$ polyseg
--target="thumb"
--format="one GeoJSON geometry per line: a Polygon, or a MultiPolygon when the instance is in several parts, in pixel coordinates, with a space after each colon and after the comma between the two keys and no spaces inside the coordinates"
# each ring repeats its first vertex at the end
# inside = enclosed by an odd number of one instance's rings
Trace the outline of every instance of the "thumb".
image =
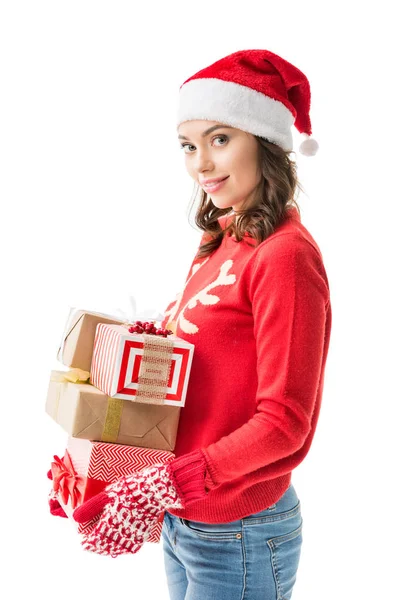
{"type": "Polygon", "coordinates": [[[51,515],[56,516],[67,518],[67,516],[65,512],[58,501],[55,499],[50,499],[49,502],[49,506],[51,515]]]}
{"type": "Polygon", "coordinates": [[[73,515],[74,520],[79,523],[83,523],[87,522],[91,520],[100,513],[109,501],[109,498],[106,492],[101,492],[82,504],[82,505],[74,510],[73,515]]]}

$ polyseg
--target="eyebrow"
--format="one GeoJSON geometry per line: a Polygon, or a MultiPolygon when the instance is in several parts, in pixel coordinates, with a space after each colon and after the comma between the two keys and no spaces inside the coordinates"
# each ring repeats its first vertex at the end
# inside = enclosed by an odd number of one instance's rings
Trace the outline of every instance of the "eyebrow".
{"type": "MultiPolygon", "coordinates": [[[[215,125],[210,128],[206,130],[201,134],[203,138],[204,137],[205,137],[214,130],[223,128],[232,129],[232,127],[225,125],[215,125]]],[[[190,139],[182,135],[178,135],[178,139],[182,139],[187,140],[190,139]]]]}

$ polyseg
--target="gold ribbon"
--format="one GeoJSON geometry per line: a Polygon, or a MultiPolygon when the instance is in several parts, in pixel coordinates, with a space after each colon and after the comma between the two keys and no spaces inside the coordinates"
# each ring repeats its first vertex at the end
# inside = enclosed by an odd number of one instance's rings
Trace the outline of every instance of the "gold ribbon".
{"type": "Polygon", "coordinates": [[[121,420],[122,413],[124,400],[118,398],[108,397],[107,411],[106,414],[105,421],[101,438],[101,442],[106,442],[115,443],[118,437],[121,420]]]}
{"type": "Polygon", "coordinates": [[[137,393],[133,400],[134,402],[161,405],[165,403],[165,399],[167,392],[167,387],[171,369],[173,349],[174,345],[172,340],[167,337],[156,335],[142,333],[144,340],[142,361],[138,381],[137,393]]]}
{"type": "Polygon", "coordinates": [[[51,381],[58,382],[85,383],[90,377],[90,372],[83,370],[79,368],[74,368],[67,371],[51,371],[51,381]]]}

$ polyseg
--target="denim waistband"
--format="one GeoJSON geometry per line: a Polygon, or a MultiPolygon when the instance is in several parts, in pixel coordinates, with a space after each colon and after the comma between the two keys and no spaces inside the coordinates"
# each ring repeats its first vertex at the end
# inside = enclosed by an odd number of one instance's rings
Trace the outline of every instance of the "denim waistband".
{"type": "Polygon", "coordinates": [[[285,512],[294,508],[298,504],[299,500],[298,496],[292,483],[291,483],[289,487],[280,498],[275,503],[263,510],[257,513],[252,514],[247,517],[248,518],[258,517],[270,514],[273,512],[285,512]]]}
{"type": "MultiPolygon", "coordinates": [[[[264,517],[289,511],[295,508],[300,502],[292,482],[289,487],[280,498],[273,504],[259,512],[248,515],[243,518],[250,519],[264,517]]],[[[243,519],[229,522],[232,527],[239,527],[242,525],[243,519]]],[[[195,528],[197,523],[200,528],[204,528],[208,523],[193,521],[189,521],[195,528]]],[[[167,513],[174,519],[178,519],[181,523],[184,520],[180,517],[176,517],[167,513]]],[[[211,527],[215,527],[215,524],[210,524],[211,527]]],[[[228,525],[227,523],[223,525],[228,525]]]]}

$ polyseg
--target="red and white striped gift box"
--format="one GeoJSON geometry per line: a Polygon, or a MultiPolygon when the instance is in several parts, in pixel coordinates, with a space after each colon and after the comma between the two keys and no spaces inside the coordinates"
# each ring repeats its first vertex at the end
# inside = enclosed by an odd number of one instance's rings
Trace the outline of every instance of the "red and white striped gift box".
{"type": "MultiPolygon", "coordinates": [[[[140,334],[130,333],[126,327],[119,325],[111,325],[99,323],[96,330],[90,373],[90,380],[93,385],[111,397],[134,401],[138,387],[138,382],[144,349],[144,337],[140,334]]],[[[194,345],[174,335],[171,335],[167,338],[173,342],[173,347],[170,372],[163,403],[172,406],[184,406],[194,350],[194,345]]]]}
{"type": "MultiPolygon", "coordinates": [[[[69,436],[68,439],[67,448],[73,467],[77,474],[86,478],[86,482],[82,500],[79,505],[104,489],[108,484],[113,483],[121,476],[128,475],[157,463],[166,464],[176,458],[172,452],[146,448],[101,442],[94,442],[69,436]]],[[[66,513],[73,521],[77,528],[79,533],[88,532],[93,529],[98,517],[86,523],[79,524],[74,521],[72,515],[73,510],[70,499],[66,505],[59,496],[58,499],[60,503],[66,513]]],[[[162,513],[159,520],[152,529],[147,542],[159,543],[161,535],[164,513],[162,513]]]]}

